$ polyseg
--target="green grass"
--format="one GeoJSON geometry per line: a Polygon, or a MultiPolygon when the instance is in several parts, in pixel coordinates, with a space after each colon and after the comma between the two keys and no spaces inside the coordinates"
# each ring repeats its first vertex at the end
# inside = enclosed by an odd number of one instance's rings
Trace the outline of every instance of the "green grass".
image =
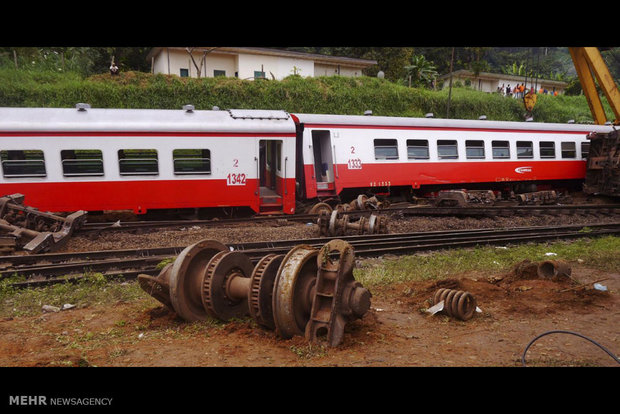
{"type": "MultiPolygon", "coordinates": [[[[586,238],[569,242],[559,242],[548,244],[529,244],[503,247],[479,247],[467,249],[459,249],[391,258],[363,260],[354,271],[355,278],[367,288],[401,282],[412,281],[437,280],[454,276],[468,272],[483,271],[493,274],[508,271],[516,264],[526,259],[537,261],[551,258],[574,262],[578,260],[586,266],[605,271],[618,271],[620,267],[620,237],[607,236],[599,238],[586,238]],[[545,256],[547,252],[557,253],[554,257],[545,256]]],[[[23,289],[12,288],[9,284],[24,280],[14,277],[5,279],[0,284],[0,317],[15,317],[41,314],[43,305],[61,306],[67,303],[73,304],[80,308],[91,306],[109,306],[122,302],[136,303],[141,302],[146,306],[158,303],[143,291],[136,281],[124,283],[106,280],[100,273],[87,274],[79,283],[63,283],[46,287],[23,289]]],[[[123,327],[127,321],[116,321],[116,327],[123,327]]]]}
{"type": "MultiPolygon", "coordinates": [[[[93,108],[179,109],[191,102],[199,111],[217,106],[223,109],[278,109],[294,113],[361,114],[371,109],[376,116],[393,116],[421,117],[430,112],[439,118],[446,117],[448,89],[436,91],[418,88],[410,88],[387,80],[370,77],[353,78],[336,76],[309,78],[290,76],[282,80],[264,80],[252,81],[233,78],[181,78],[176,76],[126,71],[116,78],[105,74],[85,78],[75,73],[58,73],[51,71],[19,70],[6,66],[0,68],[0,107],[74,107],[77,102],[89,103],[93,108]]],[[[522,121],[525,110],[520,100],[461,87],[453,88],[450,99],[450,117],[458,119],[476,119],[481,115],[486,115],[488,120],[522,121]]],[[[580,122],[593,122],[585,96],[540,96],[533,112],[535,121],[564,123],[571,119],[580,122]]],[[[608,116],[613,120],[613,113],[603,99],[608,116]]]]}
{"type": "Polygon", "coordinates": [[[458,249],[382,260],[378,263],[372,260],[364,262],[354,270],[355,278],[367,287],[410,281],[438,280],[466,272],[483,271],[491,273],[501,273],[509,270],[516,264],[526,259],[533,261],[552,259],[574,262],[580,259],[584,265],[606,271],[617,271],[620,267],[620,237],[609,236],[600,238],[590,239],[586,238],[569,242],[559,242],[548,244],[530,244],[500,247],[479,247],[467,249],[458,249]],[[558,256],[546,256],[545,253],[554,253],[558,256]]]}
{"type": "Polygon", "coordinates": [[[11,277],[0,281],[0,317],[12,317],[41,314],[43,305],[49,305],[61,308],[65,304],[73,304],[78,308],[101,305],[113,305],[119,302],[131,302],[149,296],[145,294],[136,281],[123,284],[117,281],[109,281],[100,273],[86,274],[83,279],[76,283],[66,282],[44,287],[23,289],[18,289],[11,287],[12,283],[23,281],[23,278],[11,277]]]}

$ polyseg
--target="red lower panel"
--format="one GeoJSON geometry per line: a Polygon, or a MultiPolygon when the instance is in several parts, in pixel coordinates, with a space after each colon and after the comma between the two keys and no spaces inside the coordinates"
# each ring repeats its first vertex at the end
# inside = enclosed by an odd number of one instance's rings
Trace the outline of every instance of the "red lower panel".
{"type": "MultiPolygon", "coordinates": [[[[185,180],[168,180],[108,182],[25,183],[0,183],[0,194],[4,195],[20,193],[25,195],[25,204],[46,211],[107,210],[133,210],[137,213],[143,213],[150,209],[233,206],[248,206],[258,212],[259,198],[255,193],[257,189],[257,180],[246,180],[245,185],[227,185],[226,180],[185,180]]],[[[287,184],[294,189],[294,178],[287,184]]]]}
{"type": "MultiPolygon", "coordinates": [[[[361,168],[349,169],[347,164],[339,164],[334,169],[337,193],[347,188],[386,186],[412,186],[416,188],[422,185],[431,185],[469,183],[557,180],[581,179],[585,178],[586,166],[585,161],[526,161],[492,162],[416,163],[390,163],[362,164],[361,168]]],[[[312,178],[312,165],[304,165],[307,180],[306,191],[309,198],[316,195],[316,183],[312,178]]],[[[360,166],[354,163],[351,165],[360,166]]]]}

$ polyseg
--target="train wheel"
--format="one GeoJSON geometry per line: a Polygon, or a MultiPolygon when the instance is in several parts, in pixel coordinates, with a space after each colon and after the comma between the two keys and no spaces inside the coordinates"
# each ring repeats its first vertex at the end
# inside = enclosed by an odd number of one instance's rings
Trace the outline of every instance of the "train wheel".
{"type": "Polygon", "coordinates": [[[309,211],[308,214],[319,214],[323,211],[330,213],[333,211],[332,207],[328,204],[323,202],[315,204],[309,211]]]}
{"type": "Polygon", "coordinates": [[[228,250],[227,246],[215,240],[204,240],[186,247],[176,259],[170,272],[170,301],[176,313],[182,318],[187,321],[207,320],[208,316],[203,304],[201,295],[204,275],[208,264],[212,257],[219,252],[228,250]]]}
{"type": "Polygon", "coordinates": [[[301,245],[295,247],[286,254],[280,265],[275,279],[272,304],[275,328],[278,335],[286,339],[298,335],[304,336],[306,326],[309,320],[312,306],[313,292],[317,275],[317,260],[318,250],[308,245],[301,245]]]}
{"type": "Polygon", "coordinates": [[[275,325],[273,315],[273,291],[275,281],[279,267],[285,255],[276,255],[272,254],[264,257],[257,263],[251,276],[251,288],[248,295],[249,310],[250,314],[257,323],[269,329],[275,329],[275,325]]]}
{"type": "Polygon", "coordinates": [[[209,315],[224,321],[237,317],[242,317],[248,314],[248,289],[250,282],[250,277],[253,271],[253,266],[248,256],[240,252],[232,251],[221,251],[214,255],[209,262],[204,277],[201,292],[203,306],[209,315]]]}

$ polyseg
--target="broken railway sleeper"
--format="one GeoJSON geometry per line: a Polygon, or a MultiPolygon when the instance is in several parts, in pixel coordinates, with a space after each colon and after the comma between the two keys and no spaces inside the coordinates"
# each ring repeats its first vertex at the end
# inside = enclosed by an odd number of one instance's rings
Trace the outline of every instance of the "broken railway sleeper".
{"type": "Polygon", "coordinates": [[[286,339],[296,335],[305,336],[308,341],[317,342],[324,336],[329,346],[337,346],[341,343],[346,323],[363,317],[370,307],[370,292],[353,278],[354,257],[353,247],[345,241],[335,239],[329,242],[319,249],[306,245],[296,246],[285,255],[271,254],[263,257],[254,266],[245,253],[230,250],[220,242],[209,240],[199,242],[184,249],[174,262],[164,267],[158,276],[139,275],[138,280],[141,288],[187,321],[204,320],[211,317],[226,321],[235,318],[250,315],[260,326],[276,331],[277,335],[286,339]]]}

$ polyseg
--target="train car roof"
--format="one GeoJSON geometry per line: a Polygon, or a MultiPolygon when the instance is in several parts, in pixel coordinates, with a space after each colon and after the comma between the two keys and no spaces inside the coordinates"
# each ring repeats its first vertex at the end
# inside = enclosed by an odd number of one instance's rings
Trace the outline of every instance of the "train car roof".
{"type": "Polygon", "coordinates": [[[339,126],[372,126],[379,127],[383,126],[398,127],[443,128],[472,129],[517,130],[572,132],[581,131],[585,133],[594,132],[612,132],[612,126],[605,125],[583,124],[527,122],[505,121],[473,120],[430,118],[395,117],[381,116],[355,115],[299,114],[295,113],[294,115],[299,121],[307,126],[318,127],[339,126]]]}
{"type": "Polygon", "coordinates": [[[295,134],[295,125],[290,115],[284,111],[268,110],[194,110],[191,106],[176,110],[164,109],[113,109],[91,108],[85,105],[74,108],[22,108],[4,107],[0,108],[0,131],[121,131],[125,132],[140,131],[218,132],[277,133],[295,134]]]}

